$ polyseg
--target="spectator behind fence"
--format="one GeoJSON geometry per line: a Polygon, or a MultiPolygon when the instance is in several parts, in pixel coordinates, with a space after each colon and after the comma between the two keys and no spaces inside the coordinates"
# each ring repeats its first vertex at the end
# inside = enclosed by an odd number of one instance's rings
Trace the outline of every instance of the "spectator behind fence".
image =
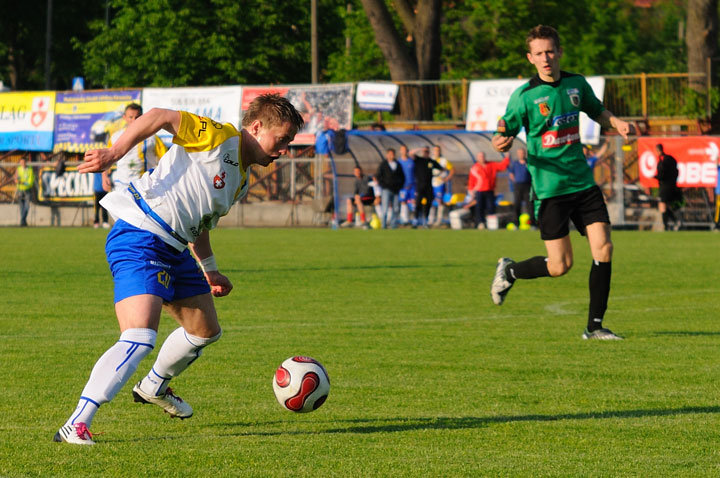
{"type": "MultiPolygon", "coordinates": [[[[147,171],[152,171],[157,165],[159,160],[165,153],[167,149],[162,141],[158,136],[153,135],[136,145],[116,163],[116,169],[112,176],[112,181],[116,189],[124,189],[128,187],[132,181],[136,181],[147,171]]],[[[126,106],[123,118],[126,124],[126,127],[116,132],[112,136],[108,146],[111,147],[120,137],[133,122],[143,114],[142,108],[139,104],[131,103],[126,106]]],[[[109,170],[102,174],[109,175],[109,170]]]]}
{"type": "Polygon", "coordinates": [[[453,165],[449,160],[442,156],[441,147],[435,144],[432,150],[432,158],[442,166],[442,169],[433,169],[433,175],[432,182],[434,198],[434,206],[435,212],[434,225],[438,226],[442,224],[446,208],[444,198],[446,194],[452,194],[452,185],[451,181],[455,173],[453,165]]]}
{"type": "Polygon", "coordinates": [[[405,176],[402,168],[395,159],[395,149],[389,148],[386,152],[386,158],[380,164],[376,173],[376,179],[381,188],[381,227],[386,230],[388,222],[388,212],[392,211],[392,217],[390,223],[391,228],[396,229],[399,221],[400,207],[400,201],[399,194],[405,183],[405,176]]]}
{"type": "Polygon", "coordinates": [[[107,210],[99,203],[112,188],[112,185],[109,177],[101,173],[93,173],[94,205],[94,220],[93,227],[98,229],[101,225],[100,220],[100,215],[102,215],[102,227],[105,229],[109,229],[108,214],[107,210]]]}
{"type": "Polygon", "coordinates": [[[662,216],[663,225],[665,230],[679,229],[680,224],[676,217],[674,210],[682,200],[682,192],[677,186],[678,171],[677,162],[673,156],[665,154],[663,145],[658,143],[655,148],[658,158],[656,178],[659,184],[659,192],[660,200],[658,204],[658,209],[662,216]]]}
{"type": "Polygon", "coordinates": [[[532,225],[534,225],[534,210],[532,202],[530,198],[531,184],[531,177],[527,167],[527,153],[525,149],[517,149],[517,160],[511,162],[508,170],[510,180],[513,186],[515,225],[520,228],[520,217],[522,213],[523,205],[525,205],[527,211],[530,216],[532,225]]]}
{"type": "Polygon", "coordinates": [[[16,194],[20,210],[20,227],[27,227],[27,218],[29,211],[33,188],[35,184],[35,174],[33,169],[27,165],[27,160],[25,157],[21,157],[19,164],[15,172],[15,180],[17,185],[16,190],[16,194]]]}
{"type": "Polygon", "coordinates": [[[353,196],[348,198],[346,203],[347,211],[347,220],[340,226],[345,227],[351,227],[355,225],[355,214],[356,210],[360,217],[361,226],[367,228],[368,226],[364,206],[371,206],[374,204],[375,196],[370,182],[370,178],[364,175],[360,166],[355,166],[353,170],[353,174],[355,178],[353,196]]]}
{"type": "Polygon", "coordinates": [[[438,162],[430,158],[430,152],[428,146],[419,149],[419,153],[415,153],[418,149],[414,150],[410,153],[414,158],[415,179],[416,187],[415,201],[416,215],[416,225],[424,228],[428,228],[428,218],[433,199],[432,178],[432,169],[438,169],[442,170],[443,168],[438,162]]]}
{"type": "Polygon", "coordinates": [[[414,201],[415,195],[415,164],[412,158],[409,156],[407,146],[401,145],[399,151],[400,153],[398,161],[403,170],[405,182],[400,193],[401,210],[400,213],[400,222],[405,225],[412,223],[411,215],[414,211],[415,205],[414,201]]]}
{"type": "Polygon", "coordinates": [[[476,156],[476,161],[470,169],[470,175],[474,179],[472,184],[476,202],[474,212],[475,226],[479,229],[484,229],[487,227],[486,220],[487,215],[491,214],[495,214],[495,191],[496,177],[498,172],[506,170],[510,163],[510,159],[507,155],[501,162],[487,162],[485,152],[478,152],[476,156]]]}

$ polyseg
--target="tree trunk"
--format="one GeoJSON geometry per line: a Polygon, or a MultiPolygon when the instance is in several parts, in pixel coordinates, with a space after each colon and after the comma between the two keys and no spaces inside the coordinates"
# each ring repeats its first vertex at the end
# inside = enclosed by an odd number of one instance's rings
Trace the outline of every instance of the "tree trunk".
{"type": "MultiPolygon", "coordinates": [[[[435,80],[440,78],[440,20],[441,0],[420,0],[414,14],[408,2],[400,0],[397,8],[404,23],[414,40],[414,56],[395,27],[393,20],[384,0],[361,0],[368,19],[374,31],[377,43],[387,62],[392,81],[435,80]]],[[[398,100],[401,118],[413,120],[432,120],[436,99],[434,93],[434,88],[420,85],[401,85],[398,100]]]]}
{"type": "MultiPolygon", "coordinates": [[[[718,32],[718,0],[688,0],[686,42],[688,53],[688,73],[707,73],[707,59],[713,57],[716,51],[718,32]]],[[[689,81],[690,87],[695,91],[702,93],[706,92],[707,79],[702,77],[691,77],[689,81]]]]}

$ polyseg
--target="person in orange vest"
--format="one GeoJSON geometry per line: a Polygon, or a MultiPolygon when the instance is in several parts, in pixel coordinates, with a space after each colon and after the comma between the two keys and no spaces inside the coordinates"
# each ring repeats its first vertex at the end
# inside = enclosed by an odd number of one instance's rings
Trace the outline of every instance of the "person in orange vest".
{"type": "Polygon", "coordinates": [[[494,191],[495,187],[497,173],[506,170],[510,163],[510,159],[508,155],[501,162],[487,162],[485,152],[479,152],[476,156],[476,161],[471,168],[469,182],[475,198],[474,214],[475,226],[479,229],[486,229],[486,216],[489,214],[495,214],[495,195],[494,191]]]}

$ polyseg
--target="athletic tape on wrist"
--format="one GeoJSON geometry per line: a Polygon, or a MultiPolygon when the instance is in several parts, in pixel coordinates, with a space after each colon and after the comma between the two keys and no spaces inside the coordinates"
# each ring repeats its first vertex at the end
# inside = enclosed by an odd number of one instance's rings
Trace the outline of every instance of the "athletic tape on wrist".
{"type": "Polygon", "coordinates": [[[218,267],[214,255],[212,255],[204,259],[200,260],[200,266],[204,273],[212,271],[218,271],[218,267]]]}

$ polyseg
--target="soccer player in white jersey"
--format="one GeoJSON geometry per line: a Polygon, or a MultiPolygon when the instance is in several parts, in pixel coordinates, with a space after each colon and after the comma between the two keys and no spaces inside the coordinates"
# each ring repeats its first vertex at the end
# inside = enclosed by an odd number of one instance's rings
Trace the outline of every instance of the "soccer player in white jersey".
{"type": "Polygon", "coordinates": [[[102,355],[95,365],[75,410],[54,437],[55,441],[84,445],[94,444],[89,428],[98,408],[112,399],[135,372],[140,361],[154,348],[161,310],[164,306],[180,325],[165,341],[151,370],[131,391],[136,402],[156,404],[173,417],[188,418],[193,414],[192,408],[168,387],[168,383],[200,356],[204,347],[218,340],[222,334],[212,298],[230,294],[232,283],[218,270],[208,235],[220,217],[228,213],[233,203],[245,195],[248,188],[248,168],[253,164],[267,166],[287,151],[288,145],[303,125],[303,119],[288,100],[278,95],[261,95],[253,101],[244,116],[240,133],[230,124],[223,124],[190,113],[154,108],[133,122],[111,148],[88,151],[78,170],[83,173],[105,171],[136,144],[163,129],[173,134],[173,145],[154,171],[146,173],[137,181],[107,195],[101,203],[117,220],[107,238],[106,253],[115,284],[115,309],[121,332],[119,340],[102,355]]]}
{"type": "MultiPolygon", "coordinates": [[[[158,136],[154,135],[140,142],[132,148],[120,159],[115,163],[116,169],[112,176],[112,180],[115,189],[123,189],[127,188],[130,182],[138,180],[146,171],[151,171],[157,166],[159,159],[167,152],[167,148],[158,136]]],[[[126,106],[123,117],[127,127],[143,114],[142,106],[136,103],[131,103],[126,106]]],[[[123,128],[112,135],[109,145],[110,148],[120,137],[124,133],[126,128],[123,128]]],[[[109,170],[102,174],[109,176],[109,170]]]]}

